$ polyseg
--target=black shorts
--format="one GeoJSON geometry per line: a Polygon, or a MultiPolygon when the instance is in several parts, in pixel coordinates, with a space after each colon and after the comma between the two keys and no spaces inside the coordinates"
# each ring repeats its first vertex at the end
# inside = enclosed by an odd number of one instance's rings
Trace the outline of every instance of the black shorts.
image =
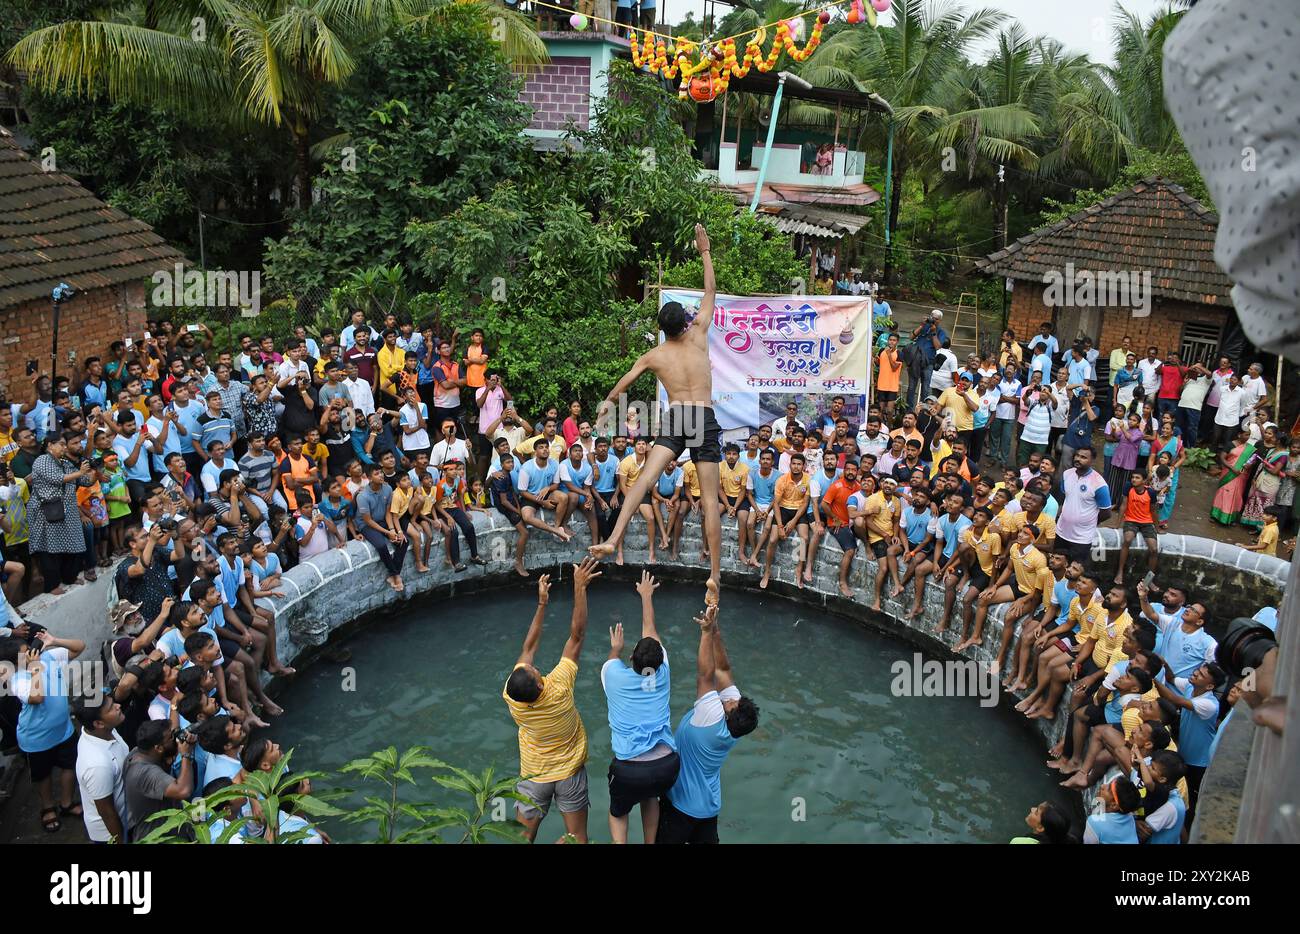
{"type": "Polygon", "coordinates": [[[748,501],[739,496],[727,496],[724,494],[725,501],[728,507],[736,507],[737,514],[749,511],[748,501]]]}
{"type": "Polygon", "coordinates": [[[662,446],[669,450],[675,459],[685,450],[689,450],[693,461],[697,463],[719,463],[722,459],[720,439],[721,430],[711,406],[673,403],[669,405],[664,415],[660,434],[655,441],[655,447],[662,446]]]}
{"type": "MultiPolygon", "coordinates": [[[[780,521],[782,525],[788,524],[795,516],[795,510],[783,507],[779,507],[780,517],[780,521]]],[[[795,525],[810,525],[809,515],[806,509],[801,512],[795,525]]]]}
{"type": "Polygon", "coordinates": [[[1013,572],[1009,579],[1008,584],[1013,593],[1013,600],[1019,599],[1025,595],[1024,591],[1021,590],[1016,576],[1013,572]]]}
{"type": "Polygon", "coordinates": [[[69,771],[75,768],[77,757],[79,730],[75,730],[68,738],[52,748],[38,752],[26,753],[31,780],[36,783],[49,777],[55,767],[69,771]]]}
{"type": "Polygon", "coordinates": [[[224,664],[229,664],[235,661],[238,652],[242,649],[242,645],[234,640],[223,637],[218,637],[218,643],[222,653],[224,664]]]}
{"type": "Polygon", "coordinates": [[[1059,534],[1056,538],[1056,551],[1065,554],[1072,561],[1078,561],[1087,569],[1091,560],[1091,545],[1076,543],[1063,539],[1059,534]]]}
{"type": "Polygon", "coordinates": [[[881,559],[887,556],[888,544],[884,539],[869,544],[872,555],[877,559],[881,559]]]}
{"type": "Polygon", "coordinates": [[[876,402],[881,403],[896,401],[899,395],[898,391],[889,391],[877,390],[876,395],[876,402]]]}
{"type": "Polygon", "coordinates": [[[637,804],[650,799],[656,799],[666,794],[676,782],[680,768],[680,758],[677,752],[673,751],[659,759],[638,761],[612,759],[608,772],[611,816],[619,818],[626,816],[637,804]]]}
{"type": "Polygon", "coordinates": [[[665,795],[660,800],[660,814],[656,840],[656,844],[719,844],[719,840],[716,815],[710,818],[694,818],[676,809],[665,795]]]}
{"type": "MultiPolygon", "coordinates": [[[[934,561],[934,547],[932,543],[928,548],[923,549],[917,552],[912,561],[917,565],[923,562],[930,562],[934,561]]],[[[908,543],[908,550],[911,550],[911,543],[908,543]]]]}
{"type": "Polygon", "coordinates": [[[981,592],[989,587],[991,580],[989,576],[985,573],[976,559],[967,573],[967,585],[976,587],[981,592]]]}
{"type": "Polygon", "coordinates": [[[856,550],[857,546],[857,539],[850,525],[830,530],[832,535],[839,544],[842,550],[847,553],[856,550]]]}

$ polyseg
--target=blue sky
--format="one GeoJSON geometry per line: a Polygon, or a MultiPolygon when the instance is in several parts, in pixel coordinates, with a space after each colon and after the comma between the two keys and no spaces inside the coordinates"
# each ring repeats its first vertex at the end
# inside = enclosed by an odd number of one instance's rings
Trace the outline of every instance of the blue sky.
{"type": "MultiPolygon", "coordinates": [[[[1107,0],[982,0],[967,0],[964,4],[968,9],[984,6],[998,9],[1019,20],[1030,35],[1048,35],[1061,41],[1071,50],[1087,53],[1094,61],[1113,63],[1110,28],[1115,12],[1115,5],[1107,0]]],[[[703,0],[659,0],[666,5],[666,17],[669,22],[678,22],[689,11],[694,11],[698,19],[703,13],[703,0]]],[[[1156,10],[1168,4],[1162,0],[1125,0],[1124,7],[1145,20],[1156,10]]],[[[993,48],[992,42],[977,51],[982,55],[993,48]]],[[[821,4],[816,0],[808,0],[807,6],[812,9],[821,4]]],[[[885,13],[886,23],[890,14],[885,13]]]]}

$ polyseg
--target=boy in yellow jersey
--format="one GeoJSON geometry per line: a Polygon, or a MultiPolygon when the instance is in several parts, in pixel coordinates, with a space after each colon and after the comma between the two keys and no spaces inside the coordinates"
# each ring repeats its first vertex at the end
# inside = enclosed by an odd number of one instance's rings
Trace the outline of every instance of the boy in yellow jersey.
{"type": "Polygon", "coordinates": [[[719,511],[729,517],[737,519],[739,554],[743,558],[748,552],[749,529],[748,516],[751,503],[751,499],[746,488],[749,469],[747,465],[740,461],[740,449],[737,444],[729,443],[724,449],[724,460],[719,469],[719,511]]]}
{"type": "Polygon", "coordinates": [[[1064,774],[1070,774],[1079,769],[1085,752],[1084,741],[1095,717],[1087,714],[1085,708],[1092,702],[1097,686],[1116,662],[1127,660],[1125,645],[1137,651],[1136,639],[1129,639],[1128,634],[1133,622],[1127,610],[1127,593],[1123,587],[1113,586],[1102,598],[1102,612],[1089,614],[1091,618],[1091,632],[1080,631],[1081,642],[1071,667],[1072,695],[1071,699],[1073,755],[1058,766],[1064,774]]]}
{"type": "Polygon", "coordinates": [[[590,804],[585,764],[588,750],[587,737],[574,700],[574,687],[588,619],[587,588],[600,575],[595,559],[588,558],[580,565],[573,565],[574,603],[570,632],[559,663],[545,676],[533,664],[540,641],[550,585],[550,575],[543,575],[538,581],[538,605],[523,644],[523,648],[501,694],[518,728],[521,780],[515,789],[532,803],[517,805],[517,817],[529,842],[534,841],[540,825],[553,801],[558,805],[565,828],[579,843],[587,843],[587,818],[590,804]]]}
{"type": "Polygon", "coordinates": [[[1075,597],[1071,600],[1065,622],[1040,634],[1037,640],[1042,642],[1037,667],[1037,682],[1035,690],[1015,708],[1031,719],[1054,719],[1059,701],[1072,677],[1072,667],[1078,643],[1091,635],[1095,619],[1105,615],[1105,608],[1100,598],[1095,577],[1082,573],[1074,583],[1075,597]]]}
{"type": "Polygon", "coordinates": [[[800,541],[796,562],[795,584],[801,588],[803,584],[802,577],[799,572],[809,543],[809,478],[805,472],[805,459],[801,453],[790,454],[789,473],[781,474],[775,485],[774,507],[768,514],[767,525],[760,539],[765,536],[768,540],[759,587],[765,590],[769,583],[772,564],[778,545],[797,529],[800,541]]]}
{"type": "Polygon", "coordinates": [[[1001,537],[989,528],[993,513],[987,508],[975,509],[971,517],[972,525],[961,533],[958,547],[942,571],[945,585],[945,606],[939,629],[945,631],[949,623],[958,591],[962,592],[963,641],[957,646],[957,652],[973,643],[965,637],[971,627],[975,600],[992,582],[996,560],[1001,554],[1001,537]]]}
{"type": "Polygon", "coordinates": [[[880,480],[880,490],[866,498],[862,511],[865,516],[869,547],[878,564],[875,585],[875,599],[869,607],[877,612],[881,611],[881,597],[886,573],[891,575],[895,589],[901,589],[901,585],[896,557],[888,553],[890,547],[899,545],[901,540],[899,527],[903,506],[901,499],[896,495],[897,481],[891,477],[885,477],[880,480]]]}
{"type": "Polygon", "coordinates": [[[1044,509],[1046,499],[1045,495],[1037,490],[1027,490],[1022,494],[1020,510],[1012,512],[1005,508],[998,514],[992,526],[1002,536],[1004,546],[1009,546],[1021,529],[1027,525],[1037,526],[1035,543],[1039,550],[1047,554],[1053,551],[1056,535],[1056,522],[1044,509]]]}
{"type": "MultiPolygon", "coordinates": [[[[634,443],[633,450],[620,461],[617,471],[617,487],[620,500],[626,505],[629,492],[646,469],[647,459],[647,442],[643,439],[637,439],[634,443]]],[[[640,516],[645,520],[650,547],[653,548],[653,540],[656,530],[654,511],[649,503],[641,502],[637,508],[640,516]]],[[[620,537],[616,550],[616,564],[622,565],[624,561],[622,541],[620,537]]]]}
{"type": "Polygon", "coordinates": [[[982,643],[984,625],[991,607],[1011,603],[1004,617],[999,652],[990,672],[996,676],[1003,668],[1017,624],[1026,615],[1040,606],[1043,590],[1047,586],[1042,577],[1048,573],[1046,558],[1036,546],[1037,528],[1030,524],[1020,528],[1008,553],[1008,559],[998,576],[977,598],[974,631],[969,640],[958,645],[955,651],[982,643]]]}
{"type": "Polygon", "coordinates": [[[1243,550],[1260,552],[1264,554],[1276,557],[1279,539],[1279,521],[1286,511],[1286,507],[1274,505],[1266,508],[1264,512],[1264,524],[1255,543],[1242,546],[1243,550]]]}

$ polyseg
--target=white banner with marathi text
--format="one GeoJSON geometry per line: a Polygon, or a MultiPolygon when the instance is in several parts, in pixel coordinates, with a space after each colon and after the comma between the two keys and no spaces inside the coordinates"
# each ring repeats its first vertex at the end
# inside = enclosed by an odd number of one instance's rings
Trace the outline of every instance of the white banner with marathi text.
{"type": "MultiPolygon", "coordinates": [[[[872,344],[872,302],[869,297],[806,295],[748,297],[716,295],[710,342],[714,411],[723,429],[756,426],[780,413],[788,397],[845,395],[847,401],[869,394],[872,344]]],[[[676,300],[687,309],[688,317],[698,313],[703,293],[699,290],[665,288],[660,291],[660,305],[676,300]]]]}

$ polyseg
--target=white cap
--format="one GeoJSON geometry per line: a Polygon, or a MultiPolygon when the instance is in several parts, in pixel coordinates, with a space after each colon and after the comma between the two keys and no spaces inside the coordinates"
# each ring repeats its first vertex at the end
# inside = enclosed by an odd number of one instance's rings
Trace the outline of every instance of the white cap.
{"type": "Polygon", "coordinates": [[[932,317],[938,319],[942,319],[944,315],[942,310],[938,309],[934,309],[931,314],[932,317]]]}

